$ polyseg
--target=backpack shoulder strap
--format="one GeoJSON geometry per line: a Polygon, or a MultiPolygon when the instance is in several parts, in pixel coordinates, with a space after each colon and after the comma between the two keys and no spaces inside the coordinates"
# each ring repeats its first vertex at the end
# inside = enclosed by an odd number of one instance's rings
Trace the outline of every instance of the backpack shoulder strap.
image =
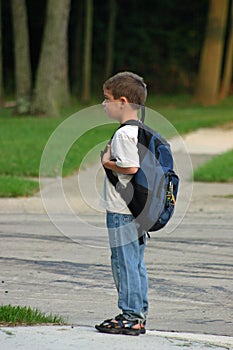
{"type": "Polygon", "coordinates": [[[119,128],[120,128],[127,125],[131,125],[135,126],[134,125],[139,127],[142,126],[142,122],[139,120],[129,119],[131,120],[128,120],[125,122],[121,124],[119,128]]]}

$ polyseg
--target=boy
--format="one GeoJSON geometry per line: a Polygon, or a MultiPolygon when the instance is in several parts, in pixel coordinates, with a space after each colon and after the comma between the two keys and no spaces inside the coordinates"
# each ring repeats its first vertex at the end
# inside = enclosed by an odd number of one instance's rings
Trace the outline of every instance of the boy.
{"type": "MultiPolygon", "coordinates": [[[[144,255],[146,236],[144,232],[139,242],[139,236],[138,227],[133,217],[126,204],[109,180],[105,176],[104,191],[104,200],[107,213],[106,221],[108,230],[111,253],[111,261],[113,277],[118,293],[118,306],[123,312],[114,318],[106,320],[99,325],[95,326],[100,332],[118,334],[138,335],[146,332],[145,327],[148,310],[148,285],[147,274],[144,259],[144,255]]],[[[123,72],[117,74],[106,81],[103,87],[105,99],[103,103],[106,112],[110,118],[119,121],[121,125],[128,120],[138,120],[138,109],[144,104],[147,94],[146,86],[142,78],[137,75],[130,72],[123,72]]],[[[111,145],[108,145],[102,158],[102,163],[104,167],[111,170],[117,175],[118,179],[122,186],[126,185],[137,171],[140,166],[137,144],[138,129],[138,125],[125,125],[117,130],[111,141],[111,145]]]]}

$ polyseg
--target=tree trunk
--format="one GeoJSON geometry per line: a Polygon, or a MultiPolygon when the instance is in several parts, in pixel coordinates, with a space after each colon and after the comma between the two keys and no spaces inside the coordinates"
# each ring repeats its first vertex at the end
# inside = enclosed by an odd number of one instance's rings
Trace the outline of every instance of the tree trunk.
{"type": "Polygon", "coordinates": [[[106,58],[106,65],[105,76],[106,80],[112,73],[114,61],[114,46],[115,26],[117,10],[117,7],[116,0],[109,0],[109,18],[107,34],[107,39],[106,58]]]}
{"type": "Polygon", "coordinates": [[[27,13],[26,5],[25,0],[12,0],[12,13],[13,21],[14,43],[14,51],[15,69],[16,91],[16,113],[20,114],[24,114],[28,113],[30,109],[31,91],[31,66],[30,59],[28,26],[27,13]]]}
{"type": "Polygon", "coordinates": [[[74,2],[73,9],[73,16],[74,20],[73,27],[74,29],[72,34],[72,38],[71,49],[72,47],[71,55],[70,60],[71,58],[71,75],[72,93],[77,96],[80,92],[82,87],[80,78],[82,75],[82,53],[83,31],[83,1],[78,1],[80,2],[74,2]]]}
{"type": "Polygon", "coordinates": [[[223,74],[222,84],[220,94],[220,99],[222,99],[226,98],[230,91],[231,84],[232,80],[233,64],[233,0],[231,0],[230,9],[229,7],[230,15],[229,13],[230,18],[229,25],[229,33],[227,45],[226,50],[226,54],[224,67],[223,74]]]}
{"type": "Polygon", "coordinates": [[[68,104],[69,102],[68,66],[67,33],[70,5],[70,0],[64,0],[60,1],[54,0],[48,0],[47,7],[46,20],[42,45],[36,77],[36,83],[34,97],[31,109],[32,113],[40,115],[46,115],[51,117],[55,117],[59,116],[59,108],[68,104]]]}
{"type": "Polygon", "coordinates": [[[209,10],[207,22],[207,28],[204,42],[201,55],[199,72],[198,77],[197,87],[195,95],[194,100],[201,103],[205,105],[211,104],[215,104],[217,102],[219,91],[221,70],[222,66],[222,60],[225,35],[226,22],[227,18],[228,0],[211,0],[209,10]]]}
{"type": "Polygon", "coordinates": [[[1,9],[2,3],[1,5],[1,0],[0,1],[0,106],[3,106],[4,98],[4,94],[3,77],[3,68],[2,51],[2,13],[1,9]]]}
{"type": "Polygon", "coordinates": [[[82,98],[83,102],[87,102],[90,100],[91,92],[91,83],[92,53],[92,38],[93,16],[93,0],[86,0],[86,14],[85,27],[85,31],[84,44],[85,42],[84,53],[83,74],[83,93],[82,98]]]}

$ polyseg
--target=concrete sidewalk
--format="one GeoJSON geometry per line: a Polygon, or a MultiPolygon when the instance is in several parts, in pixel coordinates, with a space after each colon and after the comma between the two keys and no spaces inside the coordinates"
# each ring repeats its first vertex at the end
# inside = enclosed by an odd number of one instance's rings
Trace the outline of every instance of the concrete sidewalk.
{"type": "Polygon", "coordinates": [[[180,349],[201,350],[214,350],[233,349],[233,338],[227,337],[182,333],[175,333],[152,331],[148,331],[147,334],[139,337],[111,335],[103,334],[96,332],[93,328],[83,327],[71,327],[43,326],[41,327],[28,327],[6,328],[0,328],[0,346],[1,350],[13,350],[17,349],[30,350],[33,348],[33,350],[88,350],[92,349],[113,350],[121,349],[128,350],[140,349],[149,350],[171,350],[180,349]]]}

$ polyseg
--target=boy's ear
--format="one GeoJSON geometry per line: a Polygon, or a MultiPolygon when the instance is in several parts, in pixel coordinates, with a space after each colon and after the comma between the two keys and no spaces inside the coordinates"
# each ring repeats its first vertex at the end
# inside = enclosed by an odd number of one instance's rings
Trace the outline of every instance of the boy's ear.
{"type": "Polygon", "coordinates": [[[120,100],[122,104],[128,103],[128,99],[124,96],[123,96],[119,98],[121,99],[120,100]]]}

